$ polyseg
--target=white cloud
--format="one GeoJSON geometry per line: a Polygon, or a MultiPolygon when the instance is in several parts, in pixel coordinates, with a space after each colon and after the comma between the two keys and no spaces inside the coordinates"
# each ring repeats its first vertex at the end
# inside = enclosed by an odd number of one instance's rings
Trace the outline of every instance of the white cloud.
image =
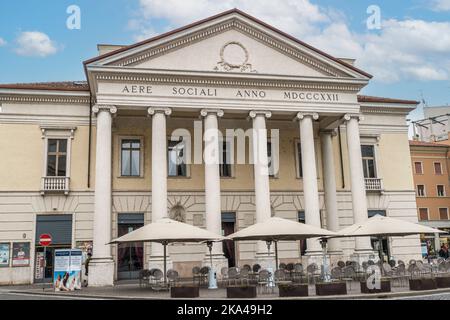
{"type": "Polygon", "coordinates": [[[27,56],[46,57],[50,55],[55,54],[58,50],[56,43],[49,38],[49,36],[44,33],[37,31],[27,31],[20,33],[16,40],[17,44],[15,51],[18,55],[27,56]]]}
{"type": "Polygon", "coordinates": [[[433,0],[431,6],[432,10],[440,12],[443,11],[450,11],[450,0],[433,0]]]}
{"type": "Polygon", "coordinates": [[[5,46],[7,43],[4,39],[0,37],[0,47],[5,46]]]}
{"type": "MultiPolygon", "coordinates": [[[[282,1],[260,0],[256,6],[254,2],[243,0],[224,0],[220,1],[208,0],[140,0],[140,17],[130,22],[130,26],[140,34],[136,38],[143,39],[148,34],[154,34],[172,29],[232,8],[236,7],[308,43],[337,57],[356,58],[357,65],[374,76],[374,81],[392,82],[410,80],[450,80],[450,22],[437,22],[411,19],[399,20],[394,19],[383,21],[381,30],[369,30],[357,33],[350,30],[343,14],[336,9],[321,7],[312,3],[308,0],[290,0],[282,1]],[[155,25],[165,25],[166,30],[154,30],[155,25]]],[[[435,0],[435,5],[444,10],[448,4],[450,10],[450,0],[435,0]]]]}

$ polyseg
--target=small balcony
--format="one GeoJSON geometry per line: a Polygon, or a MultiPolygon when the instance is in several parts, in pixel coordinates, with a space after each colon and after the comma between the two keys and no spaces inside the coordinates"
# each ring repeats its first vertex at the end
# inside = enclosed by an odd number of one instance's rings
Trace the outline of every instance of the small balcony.
{"type": "Polygon", "coordinates": [[[365,185],[366,191],[382,191],[382,179],[380,178],[365,178],[365,185]]]}
{"type": "Polygon", "coordinates": [[[50,177],[42,177],[41,184],[41,193],[42,195],[46,193],[64,193],[66,196],[69,192],[69,182],[70,178],[68,177],[64,177],[52,176],[50,177]]]}

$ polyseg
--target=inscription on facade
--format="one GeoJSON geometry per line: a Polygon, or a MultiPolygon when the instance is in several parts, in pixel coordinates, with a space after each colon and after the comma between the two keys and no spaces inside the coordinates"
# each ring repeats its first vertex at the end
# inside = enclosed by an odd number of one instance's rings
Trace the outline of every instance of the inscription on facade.
{"type": "Polygon", "coordinates": [[[267,101],[274,100],[311,102],[342,103],[341,94],[339,93],[314,91],[292,91],[265,89],[267,90],[236,88],[214,88],[190,86],[171,86],[149,85],[123,85],[120,90],[122,94],[159,96],[195,97],[230,99],[267,100],[267,101]]]}

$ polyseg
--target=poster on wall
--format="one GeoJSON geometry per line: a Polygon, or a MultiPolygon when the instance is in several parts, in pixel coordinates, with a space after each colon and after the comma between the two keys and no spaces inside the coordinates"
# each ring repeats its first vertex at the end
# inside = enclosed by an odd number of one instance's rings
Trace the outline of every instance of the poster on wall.
{"type": "Polygon", "coordinates": [[[55,250],[54,271],[54,287],[55,291],[72,291],[81,289],[81,279],[82,257],[82,250],[78,249],[61,249],[59,250],[55,250]]]}
{"type": "Polygon", "coordinates": [[[35,269],[35,279],[39,279],[37,280],[44,279],[45,264],[44,253],[45,252],[36,252],[35,269]]]}
{"type": "Polygon", "coordinates": [[[9,267],[10,261],[10,244],[8,243],[0,243],[0,267],[9,267]]]}
{"type": "Polygon", "coordinates": [[[30,264],[30,243],[28,242],[23,242],[17,243],[13,243],[12,266],[16,267],[25,266],[29,266],[30,264]]]}

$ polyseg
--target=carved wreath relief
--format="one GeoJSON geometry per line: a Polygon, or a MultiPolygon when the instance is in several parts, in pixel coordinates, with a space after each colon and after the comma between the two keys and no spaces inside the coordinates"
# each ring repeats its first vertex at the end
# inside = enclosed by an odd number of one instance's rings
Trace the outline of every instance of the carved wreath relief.
{"type": "Polygon", "coordinates": [[[221,61],[218,62],[214,70],[219,71],[230,71],[251,72],[255,72],[257,71],[252,69],[252,65],[248,62],[249,58],[249,54],[246,48],[240,43],[235,41],[231,41],[222,46],[220,54],[221,61]]]}

